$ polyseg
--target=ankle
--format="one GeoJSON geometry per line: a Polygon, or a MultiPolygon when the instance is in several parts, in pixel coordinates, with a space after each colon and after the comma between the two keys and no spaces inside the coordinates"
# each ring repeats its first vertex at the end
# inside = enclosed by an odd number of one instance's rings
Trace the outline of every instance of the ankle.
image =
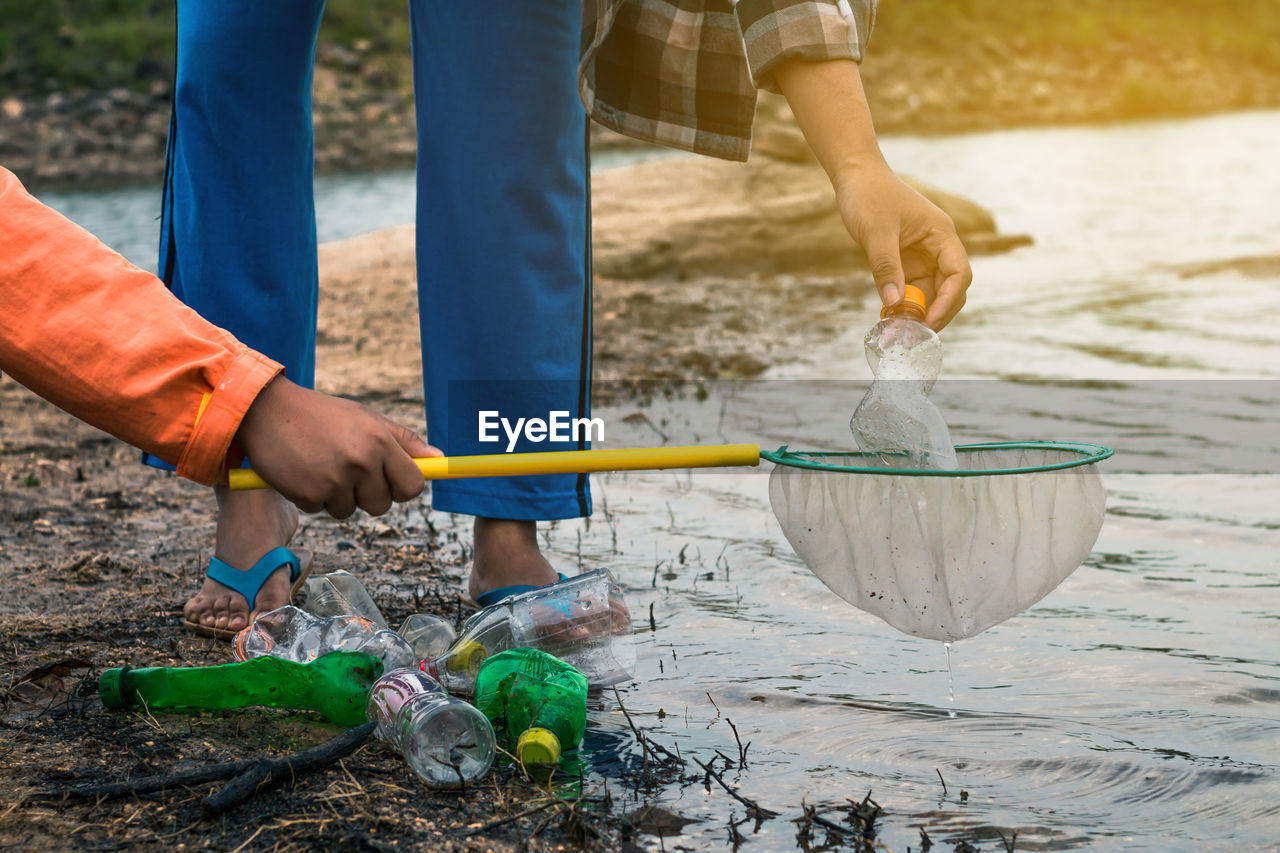
{"type": "Polygon", "coordinates": [[[296,532],[299,514],[294,506],[277,493],[269,491],[231,493],[223,487],[215,489],[218,505],[218,515],[215,542],[215,556],[241,570],[248,568],[270,550],[288,544],[296,532]]]}
{"type": "Polygon", "coordinates": [[[535,522],[476,517],[474,530],[475,546],[470,585],[473,593],[517,583],[543,584],[556,580],[556,573],[539,549],[535,522]]]}
{"type": "Polygon", "coordinates": [[[477,549],[486,548],[526,550],[527,549],[538,550],[536,522],[530,521],[476,517],[473,530],[475,544],[477,549]]]}

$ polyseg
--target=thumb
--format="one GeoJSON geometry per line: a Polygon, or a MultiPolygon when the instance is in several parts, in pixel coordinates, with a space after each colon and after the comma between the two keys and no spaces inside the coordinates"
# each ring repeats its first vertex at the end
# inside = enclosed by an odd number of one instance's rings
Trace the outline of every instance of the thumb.
{"type": "Polygon", "coordinates": [[[866,252],[875,284],[879,292],[883,304],[887,306],[895,304],[903,298],[905,279],[900,256],[898,237],[897,232],[885,232],[869,238],[864,248],[866,252]]]}
{"type": "Polygon", "coordinates": [[[386,423],[392,437],[407,454],[413,458],[439,457],[443,455],[439,449],[429,444],[414,432],[388,419],[386,423]]]}

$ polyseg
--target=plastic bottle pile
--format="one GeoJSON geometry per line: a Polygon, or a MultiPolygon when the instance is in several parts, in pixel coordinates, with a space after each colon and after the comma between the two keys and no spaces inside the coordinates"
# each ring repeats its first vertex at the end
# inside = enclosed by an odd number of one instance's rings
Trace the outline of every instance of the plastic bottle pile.
{"type": "Polygon", "coordinates": [[[236,657],[243,661],[263,656],[269,656],[304,663],[310,662],[330,652],[341,650],[362,652],[381,660],[386,671],[415,664],[413,647],[401,636],[385,628],[380,628],[363,616],[343,615],[318,618],[297,607],[285,606],[262,615],[236,637],[234,651],[236,657]]]}
{"type": "Polygon", "coordinates": [[[586,689],[629,681],[636,661],[629,614],[619,585],[608,571],[597,570],[510,598],[470,616],[456,637],[448,622],[427,614],[413,614],[393,633],[362,584],[348,572],[337,572],[308,580],[303,603],[314,611],[288,606],[263,614],[237,636],[234,653],[242,662],[267,657],[311,666],[324,665],[334,651],[356,652],[380,660],[382,676],[368,689],[366,715],[377,727],[378,735],[401,753],[409,766],[429,787],[444,788],[463,786],[483,777],[491,767],[499,743],[535,777],[549,777],[565,752],[575,750],[585,734],[586,689]],[[475,706],[448,694],[478,697],[475,706]]]}

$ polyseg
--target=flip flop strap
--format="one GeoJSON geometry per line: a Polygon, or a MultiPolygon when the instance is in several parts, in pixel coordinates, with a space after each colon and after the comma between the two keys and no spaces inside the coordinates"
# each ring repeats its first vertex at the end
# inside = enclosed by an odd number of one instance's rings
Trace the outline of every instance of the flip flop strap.
{"type": "Polygon", "coordinates": [[[242,571],[235,568],[215,557],[211,558],[207,574],[210,578],[242,595],[248,602],[251,614],[255,610],[257,595],[269,577],[280,567],[287,564],[290,569],[290,582],[295,582],[301,572],[300,560],[292,551],[285,547],[279,547],[270,551],[257,561],[250,569],[242,571]]]}
{"type": "MultiPolygon", "coordinates": [[[[476,597],[476,603],[485,608],[501,602],[513,596],[543,588],[535,585],[512,585],[491,590],[476,597]]],[[[562,573],[558,573],[558,582],[566,580],[567,576],[562,573]]]]}

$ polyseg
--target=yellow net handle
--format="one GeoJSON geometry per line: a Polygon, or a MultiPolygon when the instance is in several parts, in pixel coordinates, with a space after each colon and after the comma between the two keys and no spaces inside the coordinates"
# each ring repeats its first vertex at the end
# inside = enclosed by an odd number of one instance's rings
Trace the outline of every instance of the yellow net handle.
{"type": "MultiPolygon", "coordinates": [[[[425,458],[414,459],[426,480],[632,470],[653,470],[710,467],[757,466],[760,459],[760,446],[751,444],[568,451],[425,458]]],[[[234,469],[229,474],[230,489],[235,491],[271,488],[253,469],[234,469]]]]}

